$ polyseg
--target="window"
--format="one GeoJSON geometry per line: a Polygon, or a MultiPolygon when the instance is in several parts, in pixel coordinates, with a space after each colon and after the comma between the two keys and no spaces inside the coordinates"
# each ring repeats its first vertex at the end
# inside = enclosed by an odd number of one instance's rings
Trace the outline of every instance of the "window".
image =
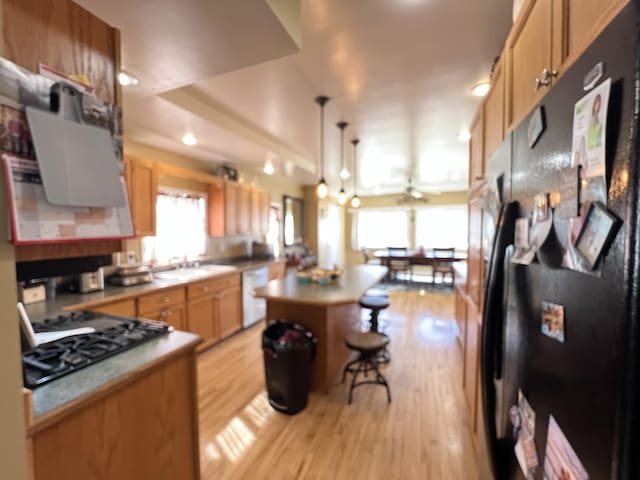
{"type": "Polygon", "coordinates": [[[362,210],[357,212],[355,225],[356,239],[355,246],[359,249],[363,247],[370,248],[405,247],[409,247],[408,222],[408,212],[405,210],[399,210],[362,210]]]}
{"type": "Polygon", "coordinates": [[[143,261],[163,264],[167,264],[173,259],[184,259],[194,260],[207,254],[207,230],[206,207],[206,196],[173,190],[158,193],[156,204],[156,236],[143,238],[143,261]]]}
{"type": "Polygon", "coordinates": [[[454,247],[458,250],[467,250],[468,244],[468,217],[466,205],[440,205],[438,206],[425,207],[416,210],[415,225],[415,245],[427,248],[441,248],[454,247]]]}

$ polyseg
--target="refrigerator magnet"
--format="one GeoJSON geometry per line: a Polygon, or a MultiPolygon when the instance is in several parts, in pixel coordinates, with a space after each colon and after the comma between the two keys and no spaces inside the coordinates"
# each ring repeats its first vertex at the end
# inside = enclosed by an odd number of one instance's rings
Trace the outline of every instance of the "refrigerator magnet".
{"type": "Polygon", "coordinates": [[[580,231],[574,245],[577,251],[590,268],[594,269],[606,252],[614,236],[616,228],[619,223],[618,219],[612,214],[599,202],[592,202],[589,206],[580,231]]]}
{"type": "Polygon", "coordinates": [[[542,307],[541,330],[543,334],[563,344],[565,340],[564,329],[564,306],[550,302],[542,301],[542,307]]]}
{"type": "Polygon", "coordinates": [[[528,142],[529,147],[532,148],[536,143],[545,129],[544,111],[542,106],[538,106],[534,111],[529,119],[527,130],[528,142]]]}
{"type": "Polygon", "coordinates": [[[605,176],[606,172],[605,154],[606,126],[611,81],[610,77],[591,91],[577,102],[574,107],[572,143],[572,166],[582,165],[584,169],[585,178],[600,176],[605,176]]]}
{"type": "Polygon", "coordinates": [[[588,480],[589,476],[576,453],[560,428],[553,415],[550,415],[545,452],[544,475],[544,480],[561,480],[565,479],[582,480],[588,480]]]}

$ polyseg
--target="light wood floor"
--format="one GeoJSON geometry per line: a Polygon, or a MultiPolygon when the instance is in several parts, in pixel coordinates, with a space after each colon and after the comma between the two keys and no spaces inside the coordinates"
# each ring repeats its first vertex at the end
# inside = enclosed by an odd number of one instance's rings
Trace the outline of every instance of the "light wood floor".
{"type": "Polygon", "coordinates": [[[392,347],[392,362],[382,370],[391,387],[392,403],[388,404],[383,386],[365,385],[355,390],[353,405],[347,405],[347,385],[337,384],[327,395],[312,394],[306,409],[294,417],[274,412],[266,401],[260,335],[263,325],[257,325],[202,354],[198,362],[201,463],[202,479],[480,479],[469,422],[461,387],[461,350],[457,344],[452,295],[411,292],[392,292],[390,308],[384,315],[392,347]]]}

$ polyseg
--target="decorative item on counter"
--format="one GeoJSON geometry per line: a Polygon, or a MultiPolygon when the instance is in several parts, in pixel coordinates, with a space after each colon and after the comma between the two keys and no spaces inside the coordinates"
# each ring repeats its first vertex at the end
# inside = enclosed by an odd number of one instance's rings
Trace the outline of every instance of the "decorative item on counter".
{"type": "Polygon", "coordinates": [[[312,277],[310,272],[303,271],[299,271],[296,275],[298,283],[304,284],[307,283],[311,283],[312,279],[312,277]]]}

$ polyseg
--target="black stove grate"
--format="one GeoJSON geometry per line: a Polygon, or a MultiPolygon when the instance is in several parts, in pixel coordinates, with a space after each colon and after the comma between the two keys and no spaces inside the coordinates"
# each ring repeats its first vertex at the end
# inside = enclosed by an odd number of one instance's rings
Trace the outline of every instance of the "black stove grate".
{"type": "Polygon", "coordinates": [[[49,319],[40,324],[33,324],[35,332],[58,331],[89,326],[95,328],[97,332],[68,337],[44,344],[23,353],[23,365],[24,383],[27,388],[35,388],[53,380],[106,359],[114,355],[169,332],[172,328],[167,324],[160,322],[111,316],[92,312],[77,312],[71,314],[49,319]]]}

